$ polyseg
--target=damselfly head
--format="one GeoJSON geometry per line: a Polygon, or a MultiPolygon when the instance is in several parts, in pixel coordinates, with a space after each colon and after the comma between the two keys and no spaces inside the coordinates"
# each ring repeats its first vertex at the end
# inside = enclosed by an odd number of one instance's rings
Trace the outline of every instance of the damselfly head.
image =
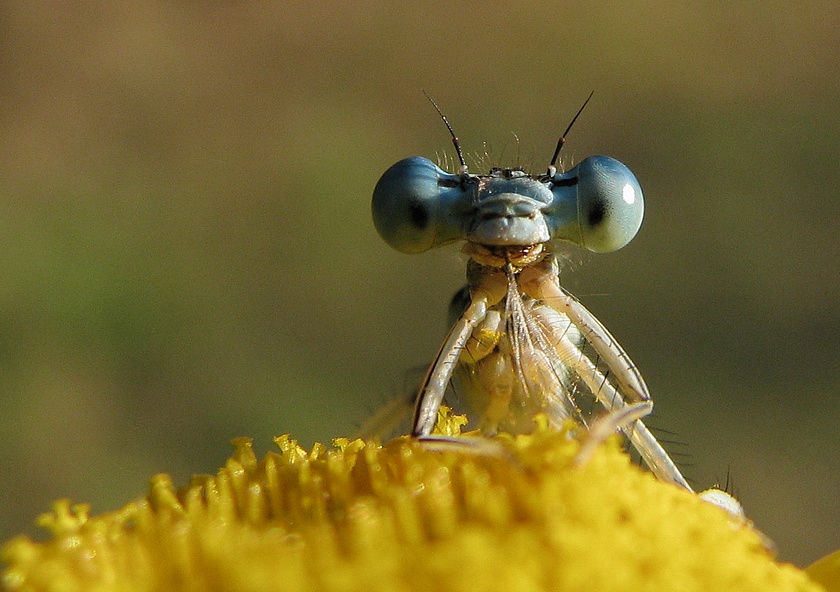
{"type": "Polygon", "coordinates": [[[372,211],[375,226],[384,240],[396,250],[407,253],[418,253],[460,240],[486,245],[524,246],[558,240],[569,241],[595,252],[609,252],[623,247],[634,237],[641,225],[644,209],[642,190],[632,171],[616,160],[605,156],[592,156],[567,172],[535,176],[507,169],[498,169],[487,175],[457,174],[446,172],[425,157],[411,157],[396,163],[379,180],[373,194],[372,211]]]}
{"type": "Polygon", "coordinates": [[[401,252],[418,253],[460,240],[489,247],[520,247],[546,243],[556,240],[568,241],[596,252],[607,252],[619,249],[634,237],[641,225],[644,209],[641,187],[632,172],[617,160],[604,156],[589,157],[567,172],[558,172],[555,166],[566,136],[586,103],[580,109],[559,140],[547,173],[538,175],[529,174],[518,168],[495,168],[485,175],[468,174],[459,139],[436,104],[432,101],[450,133],[461,164],[457,173],[448,173],[425,157],[411,157],[396,163],[379,180],[373,194],[372,210],[375,227],[387,243],[401,252]]]}

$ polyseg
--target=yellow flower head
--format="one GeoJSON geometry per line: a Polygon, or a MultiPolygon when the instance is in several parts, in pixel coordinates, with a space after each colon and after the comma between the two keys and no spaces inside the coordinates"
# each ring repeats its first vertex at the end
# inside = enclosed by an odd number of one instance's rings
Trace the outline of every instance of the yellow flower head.
{"type": "MultiPolygon", "coordinates": [[[[6,543],[4,584],[8,590],[103,591],[311,591],[426,591],[657,590],[818,591],[822,589],[794,566],[776,563],[751,528],[734,525],[725,512],[679,488],[658,481],[632,464],[615,440],[607,441],[582,468],[574,462],[580,443],[566,431],[539,430],[530,436],[496,436],[492,447],[431,446],[403,437],[384,444],[337,439],[331,449],[317,444],[307,452],[286,435],[276,439],[279,450],[257,460],[248,439],[237,439],[232,457],[215,476],[195,476],[187,487],[176,490],[166,475],[153,476],[149,494],[118,511],[91,518],[87,508],[60,501],[40,522],[54,533],[51,540],[38,544],[22,536],[6,543]]],[[[444,431],[459,433],[458,418],[444,416],[444,431]]]]}

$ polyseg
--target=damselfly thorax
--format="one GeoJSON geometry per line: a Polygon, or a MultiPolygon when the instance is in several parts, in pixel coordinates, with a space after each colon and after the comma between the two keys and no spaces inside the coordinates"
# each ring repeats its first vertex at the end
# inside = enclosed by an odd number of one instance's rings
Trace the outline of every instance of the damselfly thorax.
{"type": "MultiPolygon", "coordinates": [[[[468,263],[467,274],[469,284],[454,298],[449,315],[457,322],[473,300],[486,298],[487,310],[483,318],[476,322],[462,350],[452,378],[454,388],[446,401],[457,409],[464,409],[473,426],[488,435],[501,431],[513,434],[530,433],[535,427],[535,415],[544,413],[553,427],[559,428],[564,420],[571,418],[586,426],[600,414],[593,404],[599,396],[604,399],[603,408],[616,406],[619,395],[608,369],[598,368],[599,355],[590,348],[580,329],[545,301],[551,297],[543,283],[557,281],[553,256],[543,251],[542,259],[523,268],[516,265],[514,257],[503,267],[484,265],[473,259],[468,263]]],[[[644,399],[644,384],[639,380],[635,386],[643,392],[636,400],[644,399]]]]}

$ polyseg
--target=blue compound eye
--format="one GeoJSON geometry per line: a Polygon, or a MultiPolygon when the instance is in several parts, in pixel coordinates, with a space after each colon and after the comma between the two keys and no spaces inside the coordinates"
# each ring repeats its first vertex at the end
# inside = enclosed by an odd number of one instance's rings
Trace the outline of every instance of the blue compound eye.
{"type": "Polygon", "coordinates": [[[419,253],[459,238],[459,226],[453,219],[453,205],[466,195],[460,176],[445,172],[429,160],[422,157],[411,157],[398,162],[386,171],[373,190],[372,213],[375,227],[384,240],[393,248],[404,253],[419,253]]]}
{"type": "Polygon", "coordinates": [[[557,174],[552,179],[555,197],[562,203],[574,199],[577,212],[576,221],[571,224],[559,224],[554,237],[571,241],[595,252],[607,252],[617,250],[631,241],[641,227],[644,211],[644,203],[641,188],[633,173],[624,165],[613,158],[602,156],[595,156],[584,159],[578,166],[563,174],[557,174]]]}

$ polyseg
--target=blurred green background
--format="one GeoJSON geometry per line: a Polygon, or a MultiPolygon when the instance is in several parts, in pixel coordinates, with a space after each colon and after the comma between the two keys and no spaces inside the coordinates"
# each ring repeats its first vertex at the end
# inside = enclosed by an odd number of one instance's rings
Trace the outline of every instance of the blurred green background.
{"type": "Polygon", "coordinates": [[[368,210],[372,188],[389,165],[408,155],[452,155],[449,135],[420,90],[427,89],[448,115],[469,154],[487,151],[504,162],[545,168],[559,133],[591,90],[596,94],[563,149],[567,164],[599,152],[621,159],[636,173],[646,193],[647,218],[638,238],[618,254],[577,256],[562,280],[603,320],[641,367],[658,406],[654,425],[673,431],[690,458],[686,471],[701,488],[730,479],[751,517],[779,546],[781,558],[803,565],[840,546],[840,385],[838,237],[840,230],[840,12],[836,3],[622,2],[589,3],[199,2],[19,2],[0,5],[0,472],[0,537],[37,532],[32,520],[58,496],[91,503],[98,514],[145,493],[147,477],[163,470],[182,483],[194,472],[212,472],[226,459],[233,436],[252,435],[260,452],[271,448],[271,436],[289,432],[306,444],[346,434],[402,383],[403,370],[430,359],[445,332],[445,307],[463,279],[464,262],[456,247],[413,257],[391,252],[375,233],[368,210]]]}

